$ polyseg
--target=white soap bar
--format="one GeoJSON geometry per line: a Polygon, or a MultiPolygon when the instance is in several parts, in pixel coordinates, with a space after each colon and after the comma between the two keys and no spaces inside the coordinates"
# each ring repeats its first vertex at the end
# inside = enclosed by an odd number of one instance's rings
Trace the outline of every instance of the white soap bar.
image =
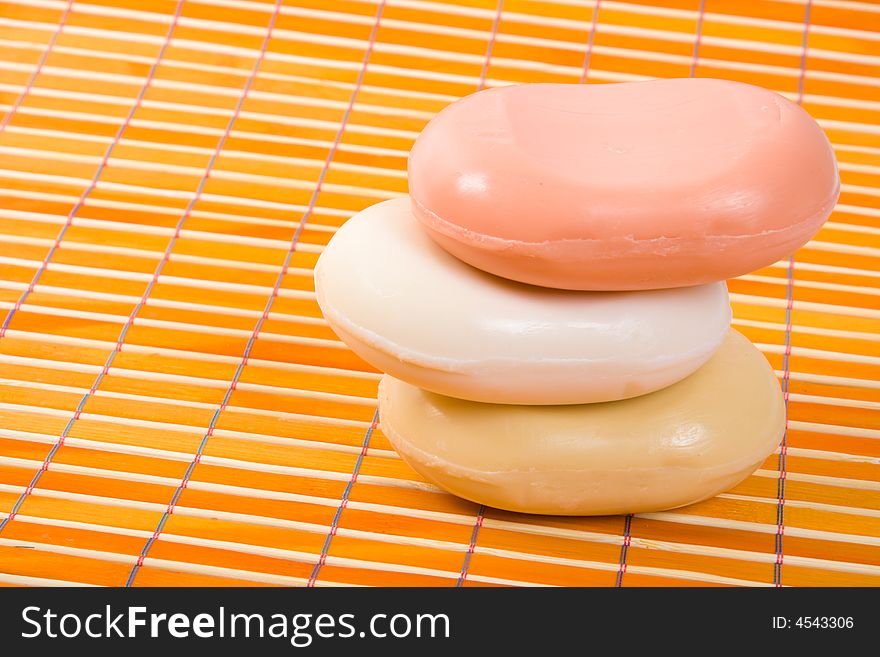
{"type": "Polygon", "coordinates": [[[330,326],[346,344],[374,367],[427,390],[469,400],[511,404],[567,404],[617,400],[648,393],[677,382],[704,364],[721,344],[729,328],[731,313],[725,282],[683,288],[635,292],[591,292],[556,290],[509,281],[480,271],[450,255],[427,236],[413,216],[407,199],[398,199],[371,206],[345,223],[326,247],[315,268],[316,298],[330,326]]]}

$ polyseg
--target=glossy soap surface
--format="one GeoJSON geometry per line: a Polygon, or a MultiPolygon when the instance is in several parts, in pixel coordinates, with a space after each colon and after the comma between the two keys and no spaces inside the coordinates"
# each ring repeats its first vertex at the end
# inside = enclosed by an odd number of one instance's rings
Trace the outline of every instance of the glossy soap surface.
{"type": "Polygon", "coordinates": [[[414,213],[439,243],[458,257],[479,268],[518,281],[564,289],[617,290],[675,287],[726,279],[763,267],[789,255],[816,233],[830,213],[840,191],[834,152],[820,127],[801,107],[770,91],[742,83],[710,79],[675,79],[644,82],[594,85],[528,84],[481,91],[446,107],[427,125],[412,149],[409,162],[409,183],[414,213]]]}
{"type": "Polygon", "coordinates": [[[316,297],[327,321],[343,341],[377,369],[424,388],[447,395],[485,402],[531,404],[562,404],[615,400],[646,393],[676,382],[702,365],[723,341],[730,323],[730,306],[725,283],[658,291],[606,293],[564,291],[526,285],[484,273],[454,258],[432,241],[413,217],[406,198],[373,205],[349,220],[339,229],[321,255],[315,269],[316,297]]]}
{"type": "Polygon", "coordinates": [[[715,356],[688,378],[663,390],[620,402],[566,406],[508,406],[475,403],[429,393],[386,375],[379,390],[381,429],[401,455],[416,471],[450,492],[481,504],[525,513],[591,515],[646,512],[672,508],[703,500],[729,489],[753,472],[778,445],[784,428],[784,405],[779,383],[764,357],[740,334],[732,330],[715,356]]]}

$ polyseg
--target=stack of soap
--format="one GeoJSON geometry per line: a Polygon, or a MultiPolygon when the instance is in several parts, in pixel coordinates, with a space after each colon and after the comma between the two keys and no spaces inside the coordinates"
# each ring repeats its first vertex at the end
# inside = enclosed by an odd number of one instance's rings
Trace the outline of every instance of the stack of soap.
{"type": "Polygon", "coordinates": [[[427,125],[410,153],[410,198],[380,203],[356,215],[336,233],[314,271],[318,301],[331,327],[360,356],[384,372],[379,394],[382,429],[403,458],[428,479],[462,497],[499,508],[542,514],[607,514],[667,509],[709,498],[747,478],[778,445],[784,426],[784,405],[778,382],[762,354],[730,326],[730,306],[724,279],[771,264],[804,244],[821,226],[835,204],[840,186],[833,152],[821,129],[800,107],[771,92],[743,84],[704,78],[604,85],[522,85],[479,92],[448,107],[427,125]]]}

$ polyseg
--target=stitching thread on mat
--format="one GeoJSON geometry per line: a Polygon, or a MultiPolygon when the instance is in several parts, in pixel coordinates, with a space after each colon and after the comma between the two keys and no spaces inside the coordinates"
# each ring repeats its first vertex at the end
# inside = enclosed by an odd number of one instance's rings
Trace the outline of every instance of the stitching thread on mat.
{"type": "MultiPolygon", "coordinates": [[[[464,557],[459,576],[456,582],[456,588],[461,588],[466,580],[478,538],[479,531],[483,524],[485,515],[486,506],[481,504],[478,509],[468,547],[464,557]]],[[[493,50],[497,37],[503,11],[503,0],[498,0],[496,11],[488,41],[485,58],[477,88],[478,92],[485,88],[493,50]]]]}
{"type": "MultiPolygon", "coordinates": [[[[777,500],[777,529],[775,539],[775,550],[776,556],[773,575],[773,585],[778,588],[782,586],[782,568],[784,560],[785,506],[785,486],[787,475],[787,443],[789,424],[790,370],[792,343],[793,298],[795,278],[795,257],[793,253],[788,259],[786,294],[785,325],[782,386],[786,418],[778,461],[777,500]]],[[[800,74],[798,80],[797,101],[799,105],[803,104],[812,2],[808,0],[804,12],[804,25],[802,39],[802,52],[800,62],[800,74]]]]}
{"type": "MultiPolygon", "coordinates": [[[[316,585],[317,579],[328,557],[333,538],[338,530],[343,511],[347,507],[350,494],[357,480],[362,463],[368,452],[370,440],[379,422],[379,414],[377,408],[370,426],[365,433],[361,451],[354,464],[351,477],[344,490],[323,544],[322,549],[306,584],[307,588],[312,588],[316,585]]],[[[364,80],[376,40],[387,0],[381,0],[377,7],[375,20],[369,38],[359,73],[346,110],[318,182],[309,204],[308,212],[312,211],[316,204],[323,180],[328,170],[340,143],[364,80]]]]}
{"type": "Polygon", "coordinates": [[[329,554],[329,550],[334,536],[337,534],[342,513],[348,504],[351,491],[357,481],[360,468],[368,450],[371,437],[379,422],[379,413],[377,408],[374,414],[371,424],[365,434],[361,450],[357,458],[350,478],[342,494],[340,503],[335,512],[330,529],[325,538],[319,558],[314,567],[307,583],[307,588],[314,588],[318,575],[325,564],[329,554]]]}
{"type": "MultiPolygon", "coordinates": [[[[4,337],[13,317],[33,291],[58,248],[73,219],[75,212],[91,191],[91,184],[83,193],[71,212],[55,239],[53,244],[42,261],[28,286],[7,314],[0,326],[0,340],[4,337]]],[[[11,120],[19,110],[34,87],[39,76],[65,27],[75,0],[69,0],[67,5],[60,19],[58,28],[53,34],[34,71],[26,84],[24,89],[8,112],[0,122],[0,133],[4,132],[11,120]]],[[[110,145],[105,153],[105,160],[109,158],[109,154],[115,146],[116,139],[110,145]]],[[[104,166],[99,166],[93,178],[93,183],[101,174],[104,166]]],[[[137,100],[131,114],[141,102],[137,100]]],[[[152,78],[148,77],[147,86],[152,78]]]]}
{"type": "MultiPolygon", "coordinates": [[[[385,0],[381,1],[377,13],[377,20],[371,33],[360,74],[333,144],[329,151],[307,209],[300,221],[293,236],[282,266],[260,317],[257,321],[220,405],[215,411],[195,454],[151,537],[147,540],[129,574],[125,586],[131,587],[150,550],[159,537],[178,502],[216,429],[216,424],[235,390],[261,330],[271,311],[272,307],[287,273],[301,235],[314,209],[330,165],[335,155],[352,111],[366,71],[366,65],[374,43],[385,0]]],[[[281,5],[281,0],[277,1],[259,57],[255,64],[252,75],[238,106],[242,105],[265,54],[281,5]]],[[[350,486],[357,480],[357,472],[368,448],[373,425],[371,424],[355,466],[350,486]]],[[[235,115],[228,126],[227,133],[231,130],[235,115]]],[[[375,416],[374,423],[379,420],[375,416]]]]}
{"type": "Polygon", "coordinates": [[[59,20],[58,26],[57,30],[53,33],[32,74],[25,86],[22,92],[16,99],[10,109],[0,122],[0,133],[4,132],[9,123],[22,106],[34,87],[39,76],[45,64],[53,50],[66,25],[68,18],[72,11],[75,0],[68,0],[67,4],[59,20]]]}
{"type": "Polygon", "coordinates": [[[588,77],[590,65],[598,23],[598,19],[601,6],[601,0],[597,0],[592,13],[590,30],[587,43],[584,60],[582,67],[582,74],[580,79],[580,83],[586,83],[588,77]]]}
{"type": "Polygon", "coordinates": [[[483,526],[485,515],[484,517],[485,505],[480,505],[473,528],[469,543],[458,579],[456,583],[456,588],[461,588],[464,584],[468,574],[471,560],[475,550],[480,530],[483,526]]]}
{"type": "Polygon", "coordinates": [[[621,544],[619,562],[619,566],[615,582],[616,587],[622,587],[623,577],[627,569],[627,562],[628,550],[631,543],[631,534],[633,514],[627,514],[624,518],[624,525],[621,544]]]}
{"type": "Polygon", "coordinates": [[[702,43],[703,24],[705,17],[705,0],[700,0],[696,25],[696,35],[692,57],[692,60],[689,72],[689,77],[695,77],[699,58],[699,54],[702,43]]]}
{"type": "MultiPolygon", "coordinates": [[[[0,329],[0,340],[4,337],[13,316],[33,290],[58,248],[75,215],[82,207],[87,197],[96,187],[99,179],[112,153],[142,102],[170,43],[172,35],[180,17],[185,0],[179,0],[164,42],[132,107],[105,152],[104,156],[89,185],[83,192],[69,214],[65,223],[28,287],[8,314],[0,329]]],[[[64,443],[75,422],[79,419],[87,402],[94,394],[109,370],[116,355],[121,349],[129,328],[133,325],[135,316],[143,306],[170,251],[170,244],[154,276],[150,282],[140,301],[132,311],[117,340],[116,345],[90,388],[80,400],[70,418],[47,454],[41,466],[14,504],[8,516],[0,521],[0,534],[14,518],[37,485],[42,476],[49,468],[54,458],[64,443]]]]}
{"type": "Polygon", "coordinates": [[[619,567],[615,583],[615,586],[619,588],[622,587],[623,579],[627,569],[627,555],[631,542],[631,530],[633,514],[626,514],[624,522],[624,529],[619,561],[619,567]]]}
{"type": "Polygon", "coordinates": [[[108,146],[90,182],[69,212],[67,217],[52,245],[33,276],[28,286],[7,314],[0,328],[0,339],[4,338],[13,318],[33,292],[60,247],[61,242],[72,225],[76,216],[83,207],[87,199],[97,187],[99,180],[107,166],[111,156],[134,117],[152,83],[158,68],[170,44],[171,38],[179,20],[185,0],[179,0],[164,41],[155,61],[149,71],[146,79],[132,106],[108,146]]]}
{"type": "MultiPolygon", "coordinates": [[[[215,431],[216,423],[221,413],[225,410],[255,340],[256,332],[249,340],[243,359],[237,367],[235,375],[220,404],[212,416],[207,430],[202,439],[192,460],[188,465],[183,476],[166,509],[163,513],[152,535],[145,543],[127,578],[125,587],[131,586],[151,547],[159,537],[179,500],[203,454],[208,441],[215,431]]],[[[217,144],[196,192],[178,224],[176,233],[169,247],[169,251],[186,218],[200,197],[215,164],[249,95],[265,56],[283,0],[276,0],[274,10],[269,20],[265,36],[250,73],[245,83],[237,103],[222,135],[217,144]]],[[[268,313],[267,309],[258,320],[257,328],[261,327],[268,313]]],[[[277,282],[270,299],[274,299],[277,294],[279,284],[277,282]]]]}

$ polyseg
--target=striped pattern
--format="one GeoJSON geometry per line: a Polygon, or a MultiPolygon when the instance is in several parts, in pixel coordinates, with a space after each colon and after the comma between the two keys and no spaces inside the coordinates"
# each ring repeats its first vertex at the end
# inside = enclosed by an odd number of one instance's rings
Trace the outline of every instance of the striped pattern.
{"type": "Polygon", "coordinates": [[[668,0],[333,0],[0,0],[0,585],[427,585],[460,586],[595,585],[880,585],[880,26],[880,4],[852,0],[668,0]],[[553,518],[506,513],[453,498],[420,478],[394,454],[375,416],[378,374],[344,347],[322,319],[314,298],[310,269],[336,228],[358,209],[406,193],[406,155],[419,130],[441,107],[479,87],[530,81],[597,83],[690,75],[720,77],[760,84],[801,103],[823,125],[838,154],[843,186],[839,205],[826,227],[794,257],[730,282],[736,325],[764,352],[787,389],[789,419],[785,445],[745,482],[717,498],[685,509],[627,517],[553,518]]]}

